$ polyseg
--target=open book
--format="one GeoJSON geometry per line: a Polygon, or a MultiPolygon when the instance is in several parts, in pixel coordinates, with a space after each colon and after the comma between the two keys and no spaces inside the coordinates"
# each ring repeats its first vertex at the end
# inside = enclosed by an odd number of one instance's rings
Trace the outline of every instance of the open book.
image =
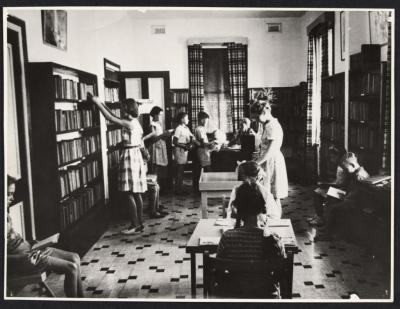
{"type": "Polygon", "coordinates": [[[220,237],[200,237],[199,241],[199,245],[201,246],[208,245],[218,245],[220,240],[220,237]]]}
{"type": "Polygon", "coordinates": [[[326,194],[329,196],[342,200],[345,198],[346,192],[346,191],[341,190],[337,188],[331,187],[330,186],[326,194]]]}
{"type": "Polygon", "coordinates": [[[40,241],[32,246],[32,249],[36,250],[45,248],[55,244],[58,243],[59,238],[60,234],[58,233],[55,234],[50,236],[40,241]]]}
{"type": "Polygon", "coordinates": [[[361,181],[370,184],[376,184],[381,182],[386,181],[391,179],[391,176],[389,175],[374,175],[376,176],[371,176],[361,181]]]}

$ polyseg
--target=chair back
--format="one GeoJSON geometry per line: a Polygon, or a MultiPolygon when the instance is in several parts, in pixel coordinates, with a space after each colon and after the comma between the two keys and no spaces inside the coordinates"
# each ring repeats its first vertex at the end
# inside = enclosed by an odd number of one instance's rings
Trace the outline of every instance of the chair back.
{"type": "Polygon", "coordinates": [[[216,297],[221,298],[281,298],[280,292],[277,294],[272,287],[278,282],[280,282],[283,275],[283,261],[279,262],[252,260],[236,260],[211,257],[210,257],[207,251],[204,255],[203,270],[204,271],[203,284],[204,298],[216,297]]]}

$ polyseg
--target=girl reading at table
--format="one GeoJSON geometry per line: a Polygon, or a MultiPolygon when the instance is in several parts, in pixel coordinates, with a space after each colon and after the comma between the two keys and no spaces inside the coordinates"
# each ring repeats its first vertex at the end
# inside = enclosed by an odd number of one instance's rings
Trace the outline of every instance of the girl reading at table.
{"type": "Polygon", "coordinates": [[[236,227],[240,226],[242,220],[242,216],[241,214],[246,212],[245,207],[246,204],[241,205],[237,199],[237,195],[239,191],[246,187],[250,186],[254,188],[259,191],[262,196],[264,203],[263,205],[264,209],[263,214],[259,218],[260,224],[265,224],[267,217],[277,219],[281,217],[281,210],[276,203],[270,191],[267,190],[267,187],[263,186],[261,182],[263,181],[264,174],[260,166],[256,162],[252,161],[248,161],[241,163],[238,167],[238,173],[242,181],[242,184],[232,190],[227,210],[227,217],[236,216],[236,227]],[[239,207],[242,209],[239,211],[239,207]]]}

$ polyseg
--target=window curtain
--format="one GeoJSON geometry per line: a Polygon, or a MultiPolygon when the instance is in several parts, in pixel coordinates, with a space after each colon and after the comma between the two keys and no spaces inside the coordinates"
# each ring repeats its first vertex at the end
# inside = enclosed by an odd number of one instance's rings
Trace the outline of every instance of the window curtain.
{"type": "Polygon", "coordinates": [[[382,169],[390,173],[391,165],[391,60],[391,23],[392,22],[388,21],[388,37],[387,60],[386,74],[384,76],[386,84],[384,106],[384,114],[383,137],[383,146],[382,165],[382,169]]]}
{"type": "Polygon", "coordinates": [[[330,74],[329,58],[331,58],[328,53],[329,40],[328,39],[328,29],[323,26],[314,31],[309,34],[308,47],[307,76],[307,109],[306,132],[306,167],[311,176],[317,174],[319,161],[318,163],[316,159],[316,150],[315,146],[320,144],[320,132],[321,110],[321,91],[322,77],[330,74]]]}
{"type": "Polygon", "coordinates": [[[190,108],[190,115],[191,126],[193,130],[198,124],[197,114],[204,109],[204,86],[203,63],[203,55],[202,48],[200,44],[196,44],[194,45],[188,46],[189,77],[190,108]]]}
{"type": "Polygon", "coordinates": [[[244,115],[245,98],[247,86],[247,45],[243,44],[233,43],[227,43],[228,55],[229,72],[230,94],[231,98],[232,126],[233,131],[237,131],[239,127],[239,121],[244,115]]]}
{"type": "Polygon", "coordinates": [[[218,128],[224,132],[232,132],[232,121],[231,104],[229,78],[228,57],[227,48],[210,48],[212,49],[203,48],[204,92],[204,111],[208,113],[210,117],[208,121],[207,132],[212,132],[218,128]]]}

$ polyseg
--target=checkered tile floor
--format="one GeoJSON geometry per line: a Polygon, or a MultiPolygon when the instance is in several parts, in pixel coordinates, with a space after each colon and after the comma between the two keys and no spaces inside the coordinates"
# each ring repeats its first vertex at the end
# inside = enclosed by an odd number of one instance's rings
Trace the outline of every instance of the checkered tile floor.
{"type": "MultiPolygon", "coordinates": [[[[170,214],[162,219],[146,219],[144,232],[139,235],[127,236],[119,234],[120,230],[126,226],[126,222],[114,222],[106,232],[83,258],[81,265],[85,296],[89,298],[166,298],[171,299],[190,298],[190,257],[185,251],[185,246],[201,215],[200,206],[200,198],[189,195],[180,197],[166,195],[161,198],[170,214]]],[[[368,255],[364,249],[344,241],[328,241],[314,242],[313,239],[318,231],[308,225],[306,218],[313,215],[312,198],[312,190],[308,187],[291,184],[289,196],[283,202],[283,217],[291,219],[296,235],[300,251],[294,257],[293,298],[312,299],[347,299],[354,292],[361,298],[375,299],[389,297],[389,274],[385,273],[381,262],[368,255]]],[[[48,279],[59,297],[63,297],[63,277],[52,273],[48,279]]],[[[208,217],[218,217],[222,212],[221,200],[211,200],[208,217]]],[[[197,295],[202,298],[202,261],[200,255],[197,260],[197,295]]],[[[26,287],[18,296],[40,296],[42,292],[32,287],[26,287]]]]}

